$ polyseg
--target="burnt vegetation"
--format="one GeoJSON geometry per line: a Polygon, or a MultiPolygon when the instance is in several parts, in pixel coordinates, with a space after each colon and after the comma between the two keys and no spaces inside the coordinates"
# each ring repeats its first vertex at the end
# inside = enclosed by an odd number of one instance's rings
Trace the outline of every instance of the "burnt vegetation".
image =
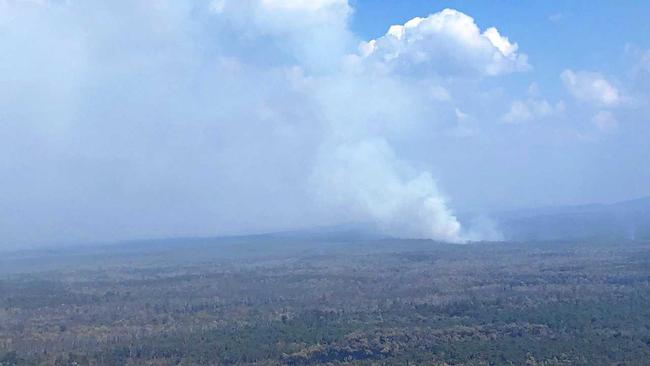
{"type": "Polygon", "coordinates": [[[0,263],[0,365],[389,365],[644,365],[650,357],[650,241],[588,243],[566,242],[544,243],[490,243],[461,246],[422,241],[314,239],[255,237],[212,240],[186,240],[134,243],[111,247],[3,253],[0,263]]]}

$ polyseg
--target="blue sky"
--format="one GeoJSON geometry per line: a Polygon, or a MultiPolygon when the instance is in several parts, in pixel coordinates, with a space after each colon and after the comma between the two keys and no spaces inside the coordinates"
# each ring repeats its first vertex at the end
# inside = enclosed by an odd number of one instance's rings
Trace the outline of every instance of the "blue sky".
{"type": "Polygon", "coordinates": [[[386,233],[398,237],[438,239],[459,242],[487,237],[459,219],[456,212],[618,201],[650,195],[650,30],[650,3],[639,1],[516,1],[232,0],[159,1],[0,0],[0,177],[0,247],[52,242],[106,241],[139,238],[249,233],[353,222],[370,222],[386,233]]]}
{"type": "Polygon", "coordinates": [[[583,67],[607,67],[612,61],[612,55],[622,52],[625,43],[633,43],[646,48],[650,47],[650,25],[647,21],[647,15],[650,10],[650,3],[643,1],[623,1],[615,2],[602,0],[550,1],[509,1],[499,0],[487,2],[477,1],[451,1],[419,0],[400,1],[378,0],[356,0],[354,4],[355,14],[352,19],[352,27],[365,37],[375,37],[384,33],[388,24],[401,24],[416,16],[424,16],[448,8],[456,9],[473,17],[481,27],[495,26],[523,45],[528,46],[530,55],[544,63],[548,61],[548,53],[563,52],[556,55],[572,64],[564,66],[583,67]]]}
{"type": "Polygon", "coordinates": [[[528,54],[535,69],[533,74],[537,82],[549,88],[561,89],[557,84],[557,75],[566,68],[601,70],[606,73],[624,72],[630,61],[625,52],[626,43],[645,49],[650,48],[650,22],[646,19],[650,13],[650,3],[646,1],[608,1],[604,0],[548,1],[452,1],[418,0],[399,1],[387,0],[354,0],[355,13],[352,19],[352,28],[366,38],[374,38],[386,32],[388,25],[401,24],[416,16],[424,16],[448,8],[456,9],[473,17],[481,28],[494,26],[519,44],[522,50],[528,54]]]}
{"type": "MultiPolygon", "coordinates": [[[[646,20],[650,11],[650,3],[642,1],[613,2],[609,1],[430,1],[421,0],[403,1],[370,1],[358,0],[354,3],[355,13],[352,19],[352,28],[366,38],[373,38],[386,32],[387,24],[402,24],[416,16],[424,16],[448,8],[456,9],[472,17],[482,29],[494,26],[512,41],[518,43],[520,51],[527,54],[532,67],[531,71],[506,76],[497,81],[498,85],[506,87],[513,96],[525,94],[531,84],[535,83],[548,99],[572,101],[559,75],[565,70],[587,70],[600,73],[623,84],[635,78],[629,74],[638,61],[638,53],[650,48],[650,23],[646,20]]],[[[638,181],[632,188],[624,183],[625,188],[617,192],[613,183],[592,187],[587,184],[577,192],[572,190],[562,198],[545,200],[540,197],[528,202],[524,199],[519,201],[519,205],[576,203],[594,201],[613,201],[647,194],[647,170],[640,161],[650,157],[650,153],[644,146],[648,140],[646,127],[642,126],[638,131],[619,131],[619,135],[605,138],[592,145],[580,145],[570,152],[566,142],[557,147],[549,146],[548,142],[529,138],[523,143],[538,145],[526,149],[528,155],[540,149],[547,158],[555,154],[549,150],[561,151],[566,160],[579,159],[572,164],[587,182],[602,178],[610,170],[627,183],[638,181]]],[[[577,105],[566,117],[574,121],[588,118],[585,105],[577,105]]],[[[647,124],[645,118],[634,112],[626,111],[633,123],[647,124]]],[[[548,170],[558,169],[563,165],[553,165],[548,170]]]]}

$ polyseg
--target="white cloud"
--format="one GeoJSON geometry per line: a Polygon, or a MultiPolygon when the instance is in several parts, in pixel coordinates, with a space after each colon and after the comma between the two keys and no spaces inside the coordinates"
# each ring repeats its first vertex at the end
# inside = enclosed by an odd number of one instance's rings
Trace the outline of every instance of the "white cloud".
{"type": "Polygon", "coordinates": [[[492,27],[486,30],[483,34],[483,36],[489,39],[493,46],[494,46],[500,51],[502,55],[507,57],[516,56],[516,52],[518,49],[518,45],[510,43],[509,39],[506,37],[502,37],[496,28],[492,27]]]}
{"type": "Polygon", "coordinates": [[[619,105],[622,101],[622,97],[620,91],[599,73],[594,72],[565,70],[561,74],[561,79],[564,85],[572,96],[581,101],[603,106],[612,107],[619,105]]]}
{"type": "Polygon", "coordinates": [[[639,60],[638,65],[639,71],[646,74],[646,75],[650,75],[650,50],[646,50],[642,55],[639,60]]]}
{"type": "Polygon", "coordinates": [[[219,14],[223,13],[226,4],[226,0],[212,0],[209,5],[209,10],[213,13],[219,14]]]}
{"type": "Polygon", "coordinates": [[[241,45],[247,45],[248,50],[256,48],[262,50],[273,47],[277,49],[273,56],[285,55],[291,58],[290,62],[301,64],[301,66],[319,68],[329,68],[337,66],[343,56],[348,53],[349,45],[353,43],[354,37],[348,29],[348,22],[352,9],[346,0],[312,0],[308,1],[292,0],[211,0],[207,9],[214,15],[219,31],[231,32],[226,42],[241,45]]]}
{"type": "Polygon", "coordinates": [[[431,98],[439,102],[447,102],[452,100],[452,98],[448,90],[442,86],[436,85],[437,86],[432,86],[430,89],[430,94],[431,98]]]}
{"type": "Polygon", "coordinates": [[[294,11],[305,11],[312,12],[321,11],[324,9],[336,8],[338,10],[342,10],[345,12],[349,12],[350,8],[347,0],[311,0],[307,1],[303,0],[262,0],[262,5],[271,9],[278,9],[294,11]]]}
{"type": "Polygon", "coordinates": [[[629,83],[633,93],[633,103],[637,105],[643,105],[646,107],[650,106],[650,50],[640,48],[634,45],[626,45],[626,52],[633,64],[629,73],[630,82],[629,83]]]}
{"type": "Polygon", "coordinates": [[[502,117],[502,121],[506,123],[516,123],[527,122],[542,119],[564,112],[564,103],[559,102],[552,106],[547,100],[543,99],[530,98],[524,101],[518,100],[513,102],[510,107],[509,111],[502,117]]]}
{"type": "Polygon", "coordinates": [[[502,120],[507,123],[512,123],[531,120],[533,115],[531,111],[526,103],[521,101],[516,101],[512,103],[509,111],[503,116],[502,120]]]}
{"type": "Polygon", "coordinates": [[[212,0],[207,7],[212,13],[237,19],[241,22],[248,23],[249,27],[254,26],[261,27],[262,30],[270,32],[283,32],[293,30],[309,31],[305,26],[338,26],[345,25],[352,10],[347,0],[311,0],[307,1],[299,0],[212,0]]]}
{"type": "Polygon", "coordinates": [[[599,111],[592,119],[592,121],[597,127],[600,131],[606,132],[614,130],[618,127],[618,121],[615,115],[610,111],[599,111]]]}
{"type": "Polygon", "coordinates": [[[455,108],[454,111],[456,118],[460,123],[468,118],[468,114],[464,112],[460,109],[459,108],[455,108]]]}
{"type": "Polygon", "coordinates": [[[381,66],[397,72],[418,70],[442,74],[477,73],[481,75],[496,75],[530,69],[526,54],[517,53],[518,45],[500,34],[496,28],[489,28],[482,32],[471,17],[452,9],[446,9],[425,18],[415,18],[402,25],[393,25],[383,37],[363,43],[360,47],[360,53],[362,57],[381,66]]]}

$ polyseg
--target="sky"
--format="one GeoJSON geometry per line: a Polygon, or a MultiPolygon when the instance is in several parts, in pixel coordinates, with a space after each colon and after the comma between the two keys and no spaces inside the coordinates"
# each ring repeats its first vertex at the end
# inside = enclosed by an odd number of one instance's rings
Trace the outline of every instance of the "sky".
{"type": "Polygon", "coordinates": [[[498,238],[498,233],[462,221],[458,213],[544,206],[621,201],[650,195],[650,24],[644,19],[650,4],[640,1],[496,1],[492,2],[343,0],[117,0],[112,2],[68,0],[0,0],[0,248],[152,238],[242,234],[366,222],[388,236],[458,242],[498,238]]]}
{"type": "Polygon", "coordinates": [[[614,2],[603,0],[588,1],[580,0],[566,2],[558,1],[510,1],[498,0],[489,2],[473,1],[454,1],[412,0],[401,2],[398,7],[396,1],[378,0],[358,0],[354,2],[356,11],[352,19],[351,27],[365,38],[373,38],[386,32],[386,24],[402,24],[413,18],[416,13],[419,17],[444,8],[453,8],[472,16],[481,27],[494,26],[520,44],[534,62],[534,73],[518,75],[519,83],[534,81],[555,93],[562,92],[562,86],[557,84],[557,75],[566,68],[583,69],[595,69],[608,74],[623,74],[631,61],[625,45],[646,49],[650,48],[650,24],[644,20],[650,9],[650,4],[644,1],[630,1],[614,2]]]}

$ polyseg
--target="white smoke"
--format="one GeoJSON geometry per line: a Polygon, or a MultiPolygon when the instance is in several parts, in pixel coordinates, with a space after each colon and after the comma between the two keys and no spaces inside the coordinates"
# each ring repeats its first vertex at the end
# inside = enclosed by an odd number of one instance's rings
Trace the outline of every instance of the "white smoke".
{"type": "MultiPolygon", "coordinates": [[[[31,243],[50,241],[115,240],[142,237],[201,235],[266,231],[348,221],[373,222],[385,235],[408,238],[424,238],[456,242],[464,241],[461,227],[424,160],[404,152],[411,145],[445,128],[445,118],[435,104],[455,102],[438,78],[449,67],[432,62],[424,64],[437,75],[429,79],[409,76],[395,64],[388,68],[377,67],[378,59],[356,52],[359,42],[346,25],[352,10],[347,1],[229,0],[178,2],[174,0],[93,2],[44,0],[31,2],[0,0],[0,21],[5,39],[0,45],[0,80],[9,92],[0,92],[0,176],[5,177],[0,193],[0,237],[4,242],[31,243]],[[444,92],[445,98],[432,98],[432,90],[444,92]]],[[[474,55],[473,63],[490,62],[484,67],[475,66],[490,75],[516,69],[524,62],[515,45],[494,31],[480,34],[470,17],[446,11],[443,31],[421,30],[419,37],[432,53],[442,33],[449,38],[463,24],[472,26],[469,32],[457,36],[460,55],[474,55]]],[[[388,40],[377,41],[374,54],[392,52],[388,40]]],[[[446,44],[445,52],[453,54],[453,44],[446,44]]],[[[419,28],[407,26],[409,33],[419,28]]]]}
{"type": "Polygon", "coordinates": [[[427,172],[415,172],[407,163],[400,161],[385,140],[379,138],[339,144],[324,145],[312,177],[315,189],[323,205],[332,209],[342,217],[374,222],[384,234],[402,238],[434,239],[452,242],[462,242],[460,234],[461,225],[447,207],[431,175],[427,172]]]}

